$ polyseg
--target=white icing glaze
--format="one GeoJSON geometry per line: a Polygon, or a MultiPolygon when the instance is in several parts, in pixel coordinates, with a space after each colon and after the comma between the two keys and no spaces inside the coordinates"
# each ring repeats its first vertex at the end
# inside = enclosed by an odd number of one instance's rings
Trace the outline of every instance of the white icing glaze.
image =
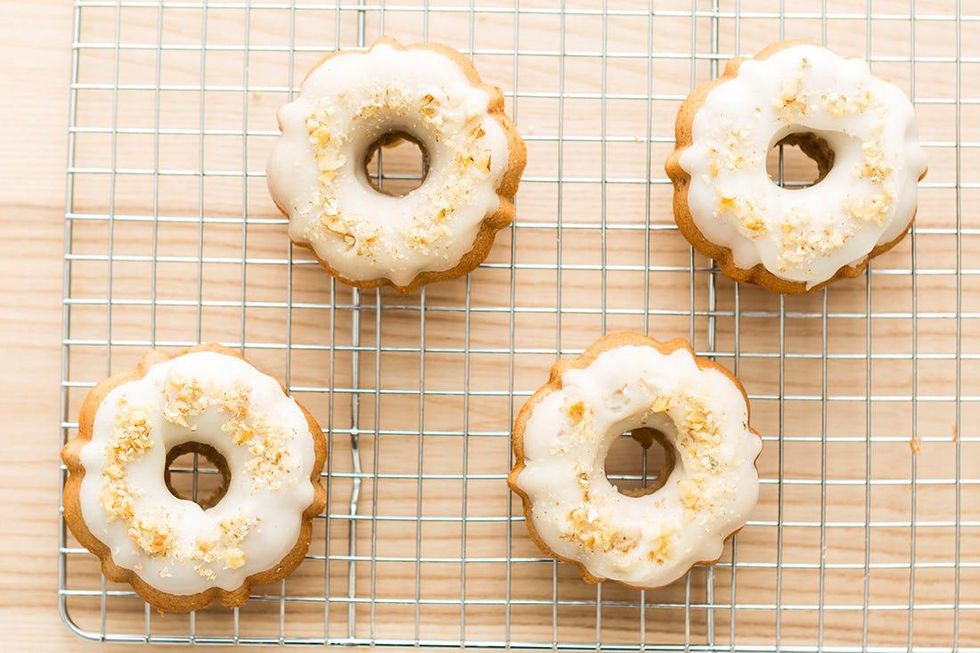
{"type": "Polygon", "coordinates": [[[289,236],[297,243],[310,245],[317,255],[340,275],[355,282],[386,278],[398,285],[408,285],[420,272],[450,270],[471,249],[484,219],[500,207],[496,190],[508,165],[508,138],[503,128],[488,110],[489,94],[473,85],[453,59],[429,49],[399,50],[384,42],[365,52],[347,52],[332,56],[312,71],[295,100],[281,108],[278,115],[282,132],[268,163],[268,184],[274,200],[290,216],[289,236]],[[428,154],[428,173],[421,186],[401,197],[389,196],[371,187],[363,165],[370,146],[385,134],[403,132],[418,140],[428,154]]]}
{"type": "Polygon", "coordinates": [[[278,383],[239,358],[214,352],[191,352],[153,366],[142,379],[119,385],[104,398],[95,415],[91,440],[81,449],[80,460],[85,472],[79,493],[82,516],[90,532],[108,547],[115,565],[131,570],[157,590],[179,595],[195,594],[216,586],[228,591],[240,587],[248,575],[274,567],[297,544],[304,511],[314,499],[314,489],[309,479],[316,457],[308,422],[298,404],[284,393],[278,383]],[[194,502],[174,497],[164,483],[165,456],[172,447],[190,441],[211,445],[225,458],[232,473],[227,492],[217,505],[205,510],[194,502]],[[106,470],[120,422],[149,427],[147,446],[122,464],[122,483],[133,495],[131,519],[114,513],[104,504],[106,470]],[[234,411],[221,405],[221,398],[245,398],[250,413],[244,424],[251,434],[267,426],[281,448],[281,457],[276,456],[276,474],[255,462],[266,461],[250,447],[266,441],[254,439],[235,445],[234,411]],[[173,382],[199,383],[212,400],[183,411],[174,411],[178,389],[173,382]],[[136,537],[148,523],[160,526],[159,552],[155,555],[138,544],[136,537]],[[236,524],[237,534],[228,537],[221,524],[236,524]],[[201,545],[211,552],[213,559],[202,557],[201,545]]]}
{"type": "Polygon", "coordinates": [[[717,369],[699,369],[690,351],[678,349],[665,356],[652,346],[622,345],[604,352],[585,368],[564,371],[561,389],[548,394],[534,406],[523,435],[525,463],[515,482],[531,501],[530,519],[539,538],[558,556],[581,563],[593,577],[612,579],[639,587],[659,587],[679,578],[695,563],[719,558],[725,538],[744,524],[758,497],[758,474],[754,465],[762,440],[747,427],[748,407],[739,387],[717,369]],[[604,475],[604,460],[613,442],[624,432],[643,427],[659,430],[677,453],[674,469],[662,487],[644,497],[621,494],[604,475]]]}
{"type": "Polygon", "coordinates": [[[734,79],[727,79],[712,89],[692,121],[692,144],[681,154],[680,165],[691,177],[687,200],[693,221],[708,241],[731,249],[736,266],[747,270],[760,263],[775,276],[813,286],[829,279],[842,267],[859,264],[875,246],[891,242],[902,234],[917,208],[917,181],[927,166],[918,142],[913,105],[898,87],[872,75],[865,60],[844,58],[820,46],[793,44],[761,60],[751,59],[742,62],[734,79]],[[813,133],[825,139],[836,155],[832,170],[817,185],[797,190],[780,188],[767,177],[765,158],[772,144],[793,133],[813,133]]]}

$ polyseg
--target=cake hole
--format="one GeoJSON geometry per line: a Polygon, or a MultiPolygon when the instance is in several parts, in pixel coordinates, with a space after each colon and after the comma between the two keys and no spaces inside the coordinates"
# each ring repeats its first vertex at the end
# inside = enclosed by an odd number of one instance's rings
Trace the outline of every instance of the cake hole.
{"type": "Polygon", "coordinates": [[[198,442],[187,442],[174,447],[167,452],[165,471],[165,482],[171,494],[177,498],[195,502],[205,510],[218,504],[227,492],[230,482],[230,472],[227,461],[214,447],[198,442]]]}
{"type": "Polygon", "coordinates": [[[377,192],[396,197],[405,196],[422,185],[428,173],[428,154],[424,147],[417,139],[403,132],[388,133],[371,145],[365,159],[365,171],[370,184],[377,192]]]}
{"type": "Polygon", "coordinates": [[[667,445],[665,436],[659,431],[648,428],[640,428],[625,433],[612,444],[605,460],[605,473],[610,483],[616,487],[620,493],[629,496],[641,496],[652,493],[662,487],[674,466],[673,448],[667,445]]]}
{"type": "Polygon", "coordinates": [[[833,166],[834,153],[825,139],[811,132],[801,132],[788,135],[772,145],[767,153],[766,166],[769,177],[775,184],[788,190],[798,190],[815,185],[821,181],[833,166]]]}

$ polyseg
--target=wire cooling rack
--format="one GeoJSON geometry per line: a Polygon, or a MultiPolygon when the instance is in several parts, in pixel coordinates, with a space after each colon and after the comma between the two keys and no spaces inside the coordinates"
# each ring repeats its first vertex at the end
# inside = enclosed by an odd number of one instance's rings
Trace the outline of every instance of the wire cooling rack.
{"type": "MultiPolygon", "coordinates": [[[[980,7],[965,0],[834,1],[716,0],[440,0],[315,2],[162,0],[75,0],[65,247],[63,438],[73,437],[81,398],[98,379],[133,365],[143,351],[220,340],[280,377],[322,423],[329,441],[329,508],[317,520],[308,559],[284,582],[263,588],[240,609],[213,608],[190,615],[159,615],[130,591],[101,577],[95,560],[61,527],[58,599],[65,624],[84,638],[129,642],[373,644],[574,649],[980,651],[980,385],[976,293],[980,186],[980,7]],[[867,60],[914,97],[930,165],[914,233],[862,276],[810,297],[782,298],[730,282],[688,246],[673,226],[663,162],[672,148],[673,116],[692,85],[716,75],[726,59],[783,38],[806,38],[867,60]],[[415,295],[351,290],[327,278],[303,250],[293,249],[265,189],[264,160],[276,136],[274,111],[294,93],[306,70],[326,51],[368,45],[383,32],[405,41],[432,39],[470,54],[486,80],[499,84],[530,151],[514,228],[500,234],[489,260],[468,278],[435,285],[415,295]],[[700,567],[669,588],[643,592],[583,584],[572,570],[543,556],[528,539],[519,505],[506,489],[511,420],[557,357],[574,355],[603,331],[632,328],[663,338],[682,336],[741,376],[751,395],[754,425],[765,434],[760,505],[715,567],[700,567]]],[[[656,452],[637,453],[624,437],[606,467],[622,485],[645,483],[659,468],[656,452]]],[[[373,168],[383,182],[411,183],[413,169],[397,151],[373,168]]],[[[777,182],[791,170],[805,179],[805,166],[775,153],[777,182]]],[[[207,471],[193,462],[178,469],[194,487],[207,471]]]]}

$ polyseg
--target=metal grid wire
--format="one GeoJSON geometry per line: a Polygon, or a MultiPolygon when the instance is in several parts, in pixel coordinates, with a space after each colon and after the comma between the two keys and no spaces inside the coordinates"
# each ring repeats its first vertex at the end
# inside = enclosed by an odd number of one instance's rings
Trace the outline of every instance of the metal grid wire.
{"type": "MultiPolygon", "coordinates": [[[[289,579],[258,591],[246,606],[181,615],[157,615],[125,586],[105,581],[92,557],[60,528],[59,603],[65,624],[84,638],[131,642],[469,646],[562,649],[980,651],[979,467],[973,465],[979,393],[971,367],[980,355],[967,346],[977,316],[968,291],[980,270],[967,266],[980,223],[963,208],[980,186],[976,170],[977,53],[967,51],[980,19],[958,0],[851,1],[629,0],[371,1],[76,0],[72,54],[65,250],[62,434],[75,435],[78,404],[99,378],[130,366],[147,347],[175,348],[209,340],[235,347],[281,378],[322,423],[329,443],[328,502],[307,559],[289,579]],[[726,59],[783,37],[804,37],[868,59],[874,70],[898,81],[917,104],[932,171],[922,186],[918,225],[909,239],[859,278],[806,298],[783,298],[731,283],[680,239],[670,217],[670,187],[661,163],[672,147],[673,115],[693,84],[717,75],[726,59]],[[499,84],[530,149],[515,226],[499,235],[492,256],[475,274],[410,295],[349,289],[328,279],[305,252],[293,249],[265,191],[263,159],[275,137],[273,111],[296,91],[304,71],[325,51],[368,45],[380,34],[447,43],[472,56],[486,78],[499,84]],[[666,338],[681,335],[740,375],[750,392],[756,426],[765,434],[760,508],[714,567],[699,567],[671,588],[642,592],[586,584],[529,543],[519,506],[506,490],[510,423],[556,357],[576,354],[601,332],[628,327],[666,338]]],[[[634,453],[608,471],[622,484],[646,482],[658,468],[654,452],[634,453]]],[[[195,458],[182,472],[196,493],[207,472],[195,458]]],[[[412,176],[384,171],[378,159],[380,183],[412,176]]]]}

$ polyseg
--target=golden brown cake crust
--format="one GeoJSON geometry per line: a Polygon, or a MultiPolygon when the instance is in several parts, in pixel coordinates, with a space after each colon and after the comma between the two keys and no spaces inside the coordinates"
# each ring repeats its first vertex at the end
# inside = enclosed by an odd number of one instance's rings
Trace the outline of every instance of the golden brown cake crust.
{"type": "MultiPolygon", "coordinates": [[[[350,279],[342,275],[317,255],[311,244],[293,240],[295,244],[310,250],[324,270],[346,285],[363,289],[391,286],[400,293],[410,293],[428,283],[461,277],[476,269],[488,256],[497,232],[511,224],[515,215],[514,200],[527,159],[526,146],[511,119],[504,112],[504,96],[499,87],[483,82],[471,61],[455,49],[435,43],[418,43],[403,45],[391,37],[379,37],[368,51],[383,43],[399,50],[426,49],[450,58],[464,73],[471,84],[489,95],[488,111],[500,125],[506,134],[508,146],[508,163],[496,190],[500,205],[495,212],[485,217],[471,249],[459,259],[455,266],[447,270],[420,272],[408,285],[399,285],[384,277],[360,281],[350,279]]],[[[303,82],[322,64],[333,57],[345,54],[347,50],[339,50],[325,55],[307,72],[303,82]]],[[[276,202],[280,212],[288,218],[290,213],[276,202]]]]}
{"type": "MultiPolygon", "coordinates": [[[[750,413],[748,396],[740,381],[726,368],[714,362],[696,355],[688,341],[678,338],[663,342],[636,332],[622,331],[606,335],[593,342],[582,354],[573,359],[563,359],[556,362],[551,368],[548,382],[537,390],[518,413],[512,432],[512,445],[515,463],[507,479],[510,489],[521,497],[525,521],[530,537],[545,554],[557,560],[575,565],[584,581],[591,583],[599,583],[608,579],[595,576],[581,563],[558,554],[548,546],[536,531],[531,515],[533,503],[528,496],[518,485],[518,477],[525,466],[524,437],[527,423],[537,404],[547,396],[563,388],[562,375],[568,370],[586,368],[604,352],[623,346],[639,346],[652,347],[665,356],[679,349],[689,351],[700,370],[717,370],[729,379],[738,389],[745,399],[748,417],[750,413]]],[[[658,587],[640,587],[612,579],[619,584],[636,590],[653,589],[658,587]]],[[[708,565],[718,563],[718,559],[695,563],[708,565]]],[[[637,439],[643,447],[649,446],[650,442],[643,439],[637,439]]],[[[740,528],[725,536],[726,540],[739,532],[740,528]]],[[[668,466],[672,467],[671,454],[668,454],[668,466]]],[[[758,436],[758,432],[750,426],[749,431],[758,436]]],[[[664,447],[669,453],[671,447],[664,447]]]]}
{"type": "MultiPolygon", "coordinates": [[[[63,497],[65,521],[77,540],[100,559],[102,571],[109,580],[130,583],[140,597],[159,610],[169,612],[187,612],[205,608],[215,600],[228,607],[239,606],[247,601],[252,587],[259,584],[275,582],[289,575],[302,561],[308,549],[312,536],[312,519],[324,509],[326,502],[326,490],[319,479],[327,454],[326,443],[318,424],[311,414],[297,402],[307,421],[316,456],[309,479],[314,489],[314,499],[303,513],[299,537],[291,550],[273,567],[248,576],[241,586],[230,591],[215,587],[192,595],[178,595],[160,591],[144,581],[132,571],[118,566],[113,562],[109,548],[90,531],[82,515],[79,492],[85,471],[80,461],[80,451],[92,438],[94,420],[99,407],[107,395],[115,388],[125,383],[142,379],[154,365],[191,353],[204,351],[213,352],[246,360],[239,352],[216,344],[201,344],[170,355],[157,350],[147,351],[134,370],[115,375],[98,383],[87,395],[80,410],[78,434],[65,445],[60,454],[68,470],[63,497]]],[[[280,383],[284,393],[289,394],[285,386],[280,383]]]]}
{"type": "MultiPolygon", "coordinates": [[[[715,87],[735,78],[742,63],[748,59],[737,56],[729,61],[722,75],[715,79],[697,86],[680,106],[675,125],[675,148],[665,164],[665,169],[674,186],[673,205],[674,219],[680,231],[696,250],[704,255],[715,260],[725,275],[736,281],[753,283],[780,294],[803,294],[821,289],[838,279],[856,277],[862,274],[871,260],[896,246],[906,235],[911,228],[915,219],[915,210],[901,234],[889,242],[878,245],[858,264],[841,267],[831,278],[821,283],[808,287],[806,283],[787,280],[774,275],[760,263],[748,269],[739,267],[734,263],[731,249],[717,244],[707,239],[694,223],[688,203],[688,192],[690,176],[680,165],[680,158],[684,150],[692,144],[693,120],[710,93],[715,87]]],[[[763,60],[784,49],[799,45],[814,45],[806,40],[784,40],[770,44],[751,59],[763,60]]],[[[919,179],[926,176],[925,169],[919,179]]],[[[821,168],[821,174],[827,173],[821,168]]]]}

